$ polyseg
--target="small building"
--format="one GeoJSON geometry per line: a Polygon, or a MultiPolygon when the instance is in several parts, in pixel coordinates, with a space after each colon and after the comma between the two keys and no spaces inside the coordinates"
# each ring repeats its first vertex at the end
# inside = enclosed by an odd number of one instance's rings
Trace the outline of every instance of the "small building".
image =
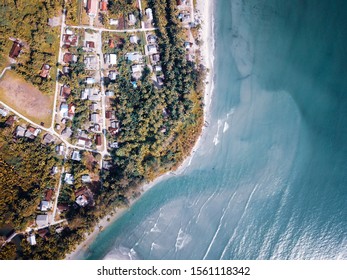
{"type": "Polygon", "coordinates": [[[116,27],[119,23],[119,20],[117,19],[110,19],[109,22],[110,25],[115,25],[116,27]]]}
{"type": "Polygon", "coordinates": [[[158,65],[154,66],[155,73],[156,72],[161,72],[162,71],[162,67],[159,65],[158,65]]]}
{"type": "Polygon", "coordinates": [[[88,149],[91,145],[92,144],[90,139],[83,137],[79,137],[77,142],[77,146],[78,145],[86,147],[88,147],[88,149]]]}
{"type": "Polygon", "coordinates": [[[46,228],[38,230],[37,234],[38,232],[38,234],[41,238],[45,238],[46,236],[49,232],[50,231],[46,228]]]}
{"type": "Polygon", "coordinates": [[[27,128],[25,128],[21,126],[17,126],[15,133],[16,137],[24,137],[26,129],[27,128]]]}
{"type": "Polygon", "coordinates": [[[8,117],[5,123],[6,126],[12,127],[16,120],[17,119],[16,116],[12,115],[8,117]]]}
{"type": "Polygon", "coordinates": [[[37,215],[36,219],[36,223],[38,227],[44,227],[48,225],[48,215],[37,215]]]}
{"type": "Polygon", "coordinates": [[[136,35],[131,35],[130,38],[130,42],[133,44],[137,44],[139,39],[136,35]]]}
{"type": "Polygon", "coordinates": [[[115,54],[105,54],[105,63],[112,65],[116,65],[117,63],[117,55],[115,54]]]}
{"type": "Polygon", "coordinates": [[[100,134],[97,134],[95,140],[96,147],[97,146],[101,146],[102,144],[102,139],[100,134]]]}
{"type": "Polygon", "coordinates": [[[69,173],[65,173],[64,182],[69,185],[72,185],[74,183],[74,179],[73,175],[69,173]]]}
{"type": "Polygon", "coordinates": [[[53,135],[52,135],[48,133],[44,135],[43,139],[43,143],[47,145],[48,144],[52,143],[54,139],[53,135]]]}
{"type": "Polygon", "coordinates": [[[86,100],[88,98],[89,92],[88,90],[90,89],[86,89],[81,91],[81,97],[80,95],[81,100],[86,100]]]}
{"type": "Polygon", "coordinates": [[[71,120],[74,116],[75,114],[75,107],[71,102],[68,106],[68,116],[71,120]]]}
{"type": "Polygon", "coordinates": [[[108,76],[111,81],[115,81],[117,76],[117,75],[116,71],[109,71],[109,75],[108,76]]]}
{"type": "Polygon", "coordinates": [[[65,151],[65,146],[62,144],[61,144],[57,146],[56,149],[57,154],[61,156],[64,155],[65,151]]]}
{"type": "Polygon", "coordinates": [[[73,54],[69,53],[65,53],[63,57],[63,62],[66,63],[72,63],[70,62],[76,63],[77,61],[77,56],[73,54]]]}
{"type": "MultiPolygon", "coordinates": [[[[45,200],[47,201],[51,201],[54,193],[53,189],[48,189],[45,194],[45,200]]],[[[56,167],[55,167],[56,169],[58,168],[56,167]]]]}
{"type": "Polygon", "coordinates": [[[91,48],[94,49],[95,47],[95,42],[91,41],[86,41],[86,46],[87,48],[91,48]]]}
{"type": "Polygon", "coordinates": [[[91,85],[95,83],[96,82],[94,78],[90,77],[86,78],[86,84],[91,85]]]}
{"type": "Polygon", "coordinates": [[[141,54],[137,52],[132,52],[134,53],[127,53],[125,56],[128,61],[135,62],[140,62],[142,60],[142,56],[141,54]]]}
{"type": "Polygon", "coordinates": [[[38,135],[41,131],[41,129],[36,128],[29,126],[31,127],[28,127],[26,131],[24,136],[28,138],[33,139],[38,136],[38,135]]]}
{"type": "Polygon", "coordinates": [[[147,37],[147,40],[149,44],[155,44],[157,41],[157,37],[155,35],[151,34],[150,33],[147,37]]]}
{"type": "Polygon", "coordinates": [[[2,117],[6,117],[8,115],[9,111],[5,108],[0,108],[0,114],[2,117]]]}
{"type": "Polygon", "coordinates": [[[136,23],[136,18],[134,14],[129,14],[128,19],[128,24],[131,25],[135,25],[136,23]]]}
{"type": "Polygon", "coordinates": [[[47,64],[43,64],[42,68],[41,69],[40,76],[43,78],[49,78],[50,76],[49,77],[50,69],[51,67],[47,64]]]}
{"type": "Polygon", "coordinates": [[[98,8],[98,0],[87,0],[87,5],[86,10],[87,8],[87,13],[88,15],[93,17],[97,16],[98,8]]]}
{"type": "Polygon", "coordinates": [[[115,47],[114,40],[113,39],[109,39],[109,43],[108,44],[110,48],[114,48],[115,47]]]}
{"type": "Polygon", "coordinates": [[[91,122],[95,123],[99,123],[100,117],[99,119],[99,114],[97,113],[92,113],[91,116],[91,122]]]}
{"type": "Polygon", "coordinates": [[[68,204],[63,203],[59,203],[57,206],[58,211],[61,213],[67,211],[69,208],[68,204]]]}
{"type": "Polygon", "coordinates": [[[85,174],[84,176],[83,174],[81,178],[82,182],[83,183],[90,183],[91,181],[90,175],[89,174],[85,174]]]}
{"type": "Polygon", "coordinates": [[[153,20],[153,12],[151,8],[147,8],[145,11],[145,13],[147,17],[148,20],[151,21],[153,20]]]}
{"type": "Polygon", "coordinates": [[[104,0],[100,2],[100,11],[105,12],[107,11],[107,2],[104,0]]]}
{"type": "Polygon", "coordinates": [[[72,157],[71,155],[72,160],[77,161],[81,161],[81,156],[80,151],[76,150],[74,152],[73,150],[72,157]]]}
{"type": "Polygon", "coordinates": [[[92,109],[90,110],[94,112],[100,109],[99,104],[94,102],[92,103],[90,108],[92,109]]]}
{"type": "Polygon", "coordinates": [[[192,43],[186,41],[185,43],[184,41],[184,46],[186,50],[189,50],[191,48],[192,44],[192,43]]]}
{"type": "Polygon", "coordinates": [[[159,54],[155,54],[151,56],[153,64],[154,63],[156,63],[160,62],[160,55],[159,54]]]}
{"type": "Polygon", "coordinates": [[[28,237],[28,241],[31,246],[37,245],[36,244],[36,238],[34,233],[32,234],[28,237]]]}
{"type": "Polygon", "coordinates": [[[67,117],[68,115],[69,108],[68,103],[67,105],[64,101],[62,104],[61,102],[60,109],[60,113],[63,117],[67,117]]]}
{"type": "Polygon", "coordinates": [[[61,88],[61,89],[60,95],[65,99],[66,99],[70,96],[71,92],[71,89],[69,85],[63,85],[61,88]]]}
{"type": "Polygon", "coordinates": [[[45,212],[49,210],[51,206],[50,207],[50,203],[51,202],[47,201],[43,200],[45,201],[41,201],[40,206],[40,211],[41,211],[45,212]]]}
{"type": "Polygon", "coordinates": [[[158,51],[156,45],[148,45],[147,47],[149,55],[156,54],[158,51]]]}
{"type": "Polygon", "coordinates": [[[72,134],[72,131],[70,127],[64,127],[66,128],[62,131],[61,135],[67,138],[70,138],[72,134]]]}
{"type": "Polygon", "coordinates": [[[106,96],[109,97],[114,97],[115,95],[114,91],[107,90],[105,93],[106,96]]]}
{"type": "Polygon", "coordinates": [[[79,206],[84,207],[87,205],[88,205],[88,201],[87,197],[83,194],[81,195],[76,198],[76,202],[79,206]]]}
{"type": "Polygon", "coordinates": [[[51,171],[50,173],[52,176],[58,173],[58,171],[59,171],[57,166],[54,166],[51,171]]]}
{"type": "Polygon", "coordinates": [[[67,66],[63,66],[62,71],[64,75],[67,75],[71,72],[69,67],[67,66]]]}
{"type": "Polygon", "coordinates": [[[9,55],[10,58],[15,59],[20,55],[22,48],[22,46],[18,41],[14,41],[11,49],[9,55]]]}

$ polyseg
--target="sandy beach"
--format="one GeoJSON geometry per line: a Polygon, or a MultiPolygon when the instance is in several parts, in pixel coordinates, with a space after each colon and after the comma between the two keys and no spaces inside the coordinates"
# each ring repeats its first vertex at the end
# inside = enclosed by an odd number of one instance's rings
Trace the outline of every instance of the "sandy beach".
{"type": "MultiPolygon", "coordinates": [[[[202,56],[202,62],[209,70],[206,79],[206,85],[204,95],[204,120],[205,124],[209,122],[209,111],[211,103],[213,90],[213,72],[214,50],[213,21],[213,0],[198,0],[195,9],[195,18],[201,21],[202,28],[200,36],[203,43],[201,48],[202,56]]],[[[130,208],[125,208],[123,209],[117,209],[117,212],[112,216],[105,216],[94,229],[92,233],[88,235],[84,241],[78,245],[74,251],[66,256],[66,260],[80,259],[85,251],[94,240],[100,232],[101,229],[104,229],[108,226],[113,223],[126,212],[130,208]]],[[[196,152],[200,145],[202,137],[205,135],[206,125],[204,125],[201,134],[192,150],[190,156],[186,158],[175,172],[170,171],[152,181],[141,188],[141,192],[142,194],[147,191],[160,182],[165,180],[171,177],[182,173],[190,164],[196,152]]],[[[130,207],[138,200],[135,199],[130,202],[130,207]]]]}

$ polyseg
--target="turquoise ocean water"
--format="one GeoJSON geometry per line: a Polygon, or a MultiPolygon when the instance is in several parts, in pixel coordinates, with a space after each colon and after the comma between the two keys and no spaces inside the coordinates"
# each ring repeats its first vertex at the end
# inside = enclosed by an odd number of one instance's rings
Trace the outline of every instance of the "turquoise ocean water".
{"type": "Polygon", "coordinates": [[[281,0],[215,0],[215,83],[209,127],[202,140],[202,144],[185,172],[160,183],[149,191],[128,211],[117,221],[101,233],[81,258],[90,259],[338,259],[347,259],[347,1],[281,0]]]}

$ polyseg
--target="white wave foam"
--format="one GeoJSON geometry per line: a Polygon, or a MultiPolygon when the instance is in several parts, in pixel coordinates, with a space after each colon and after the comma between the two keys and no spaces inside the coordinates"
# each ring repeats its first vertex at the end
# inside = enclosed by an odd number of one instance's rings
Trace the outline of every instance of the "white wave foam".
{"type": "Polygon", "coordinates": [[[226,121],[224,124],[223,133],[224,133],[229,129],[229,125],[226,121]]]}
{"type": "Polygon", "coordinates": [[[180,250],[186,246],[192,239],[192,238],[189,234],[182,232],[184,231],[180,228],[178,233],[177,236],[175,245],[176,251],[180,250]]]}

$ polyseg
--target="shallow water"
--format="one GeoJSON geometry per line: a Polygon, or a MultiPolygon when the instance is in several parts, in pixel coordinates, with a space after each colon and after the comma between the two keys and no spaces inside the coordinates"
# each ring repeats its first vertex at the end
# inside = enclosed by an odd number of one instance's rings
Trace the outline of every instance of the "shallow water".
{"type": "Polygon", "coordinates": [[[81,258],[89,259],[308,259],[347,259],[347,253],[347,94],[346,64],[347,60],[347,1],[335,1],[333,6],[330,1],[296,0],[289,1],[277,0],[217,0],[215,10],[215,37],[216,41],[215,76],[215,86],[211,112],[210,125],[202,140],[202,144],[185,172],[159,184],[149,191],[121,218],[101,233],[81,258]]]}

